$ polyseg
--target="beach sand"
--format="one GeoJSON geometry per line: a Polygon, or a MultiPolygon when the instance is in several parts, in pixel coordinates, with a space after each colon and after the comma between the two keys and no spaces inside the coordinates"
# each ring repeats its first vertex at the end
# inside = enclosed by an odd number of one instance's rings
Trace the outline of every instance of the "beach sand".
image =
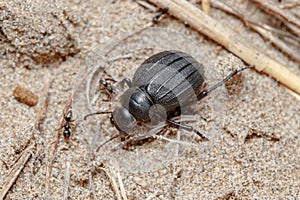
{"type": "MultiPolygon", "coordinates": [[[[181,141],[187,141],[187,145],[158,140],[127,150],[112,150],[121,141],[118,138],[95,153],[95,149],[105,140],[118,132],[109,121],[109,116],[94,117],[88,122],[82,122],[82,117],[89,112],[99,110],[111,110],[115,104],[103,101],[108,95],[101,95],[92,110],[87,108],[85,96],[86,79],[80,86],[72,104],[73,118],[77,126],[71,135],[70,142],[66,143],[60,130],[60,136],[53,159],[50,183],[50,199],[88,199],[118,199],[122,189],[117,185],[119,192],[114,188],[112,180],[118,185],[122,181],[127,199],[300,199],[300,101],[291,92],[270,77],[250,69],[242,73],[240,90],[230,95],[224,86],[193,107],[197,121],[190,124],[211,139],[209,142],[201,142],[193,133],[181,131],[181,141]],[[200,115],[206,119],[201,121],[200,115]]],[[[226,76],[230,70],[246,66],[241,60],[214,42],[175,19],[168,16],[156,25],[142,33],[143,38],[139,35],[124,43],[118,43],[119,39],[148,24],[157,13],[143,7],[133,1],[118,0],[114,1],[78,0],[65,3],[48,4],[43,2],[9,1],[1,5],[2,28],[0,33],[1,39],[0,111],[0,191],[4,188],[5,179],[14,165],[30,144],[36,144],[30,158],[4,199],[45,199],[46,166],[52,141],[56,132],[56,128],[69,97],[80,82],[86,71],[103,66],[107,72],[119,81],[126,77],[132,78],[135,69],[150,55],[163,49],[185,50],[203,64],[208,83],[212,84],[226,76]],[[22,86],[38,96],[38,104],[31,107],[16,100],[12,94],[16,86],[22,86]],[[49,94],[45,118],[40,132],[35,129],[39,108],[43,107],[44,95],[49,94]],[[110,53],[106,61],[102,59],[108,47],[112,47],[114,42],[120,45],[110,53]]],[[[300,76],[299,64],[291,60],[258,35],[252,32],[236,19],[213,8],[210,15],[221,23],[232,28],[251,41],[266,54],[288,67],[292,72],[300,76]]],[[[178,139],[175,128],[171,128],[169,138],[178,139]]],[[[260,20],[271,20],[260,13],[260,20]]],[[[245,13],[251,10],[252,6],[243,8],[245,13]]]]}

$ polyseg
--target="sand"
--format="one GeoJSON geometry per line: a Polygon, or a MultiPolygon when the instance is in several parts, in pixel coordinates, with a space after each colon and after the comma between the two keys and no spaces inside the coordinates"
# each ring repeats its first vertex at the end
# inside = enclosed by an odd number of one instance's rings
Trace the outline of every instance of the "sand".
{"type": "MultiPolygon", "coordinates": [[[[84,115],[95,110],[113,110],[116,101],[102,92],[92,108],[88,108],[85,96],[87,79],[80,85],[72,106],[74,123],[78,125],[71,135],[70,142],[66,143],[61,133],[54,157],[50,182],[51,199],[118,199],[122,189],[118,183],[123,182],[125,194],[130,199],[300,199],[300,140],[299,136],[300,120],[300,101],[284,87],[271,78],[252,70],[245,70],[241,78],[240,90],[230,94],[225,87],[219,88],[188,111],[197,122],[187,123],[196,128],[209,138],[210,142],[202,142],[195,134],[169,127],[166,137],[173,141],[158,140],[139,146],[134,146],[127,150],[122,149],[120,139],[116,139],[96,152],[98,146],[117,132],[107,116],[95,117],[86,122],[82,121],[84,115]],[[116,181],[118,190],[114,186],[112,180],[116,181]],[[180,144],[174,140],[187,143],[180,144]]],[[[49,4],[45,2],[9,1],[1,3],[0,82],[0,111],[0,192],[4,187],[5,179],[18,159],[30,144],[36,142],[37,146],[24,168],[4,199],[45,199],[45,175],[50,146],[56,132],[56,128],[68,98],[87,71],[95,69],[100,66],[105,68],[106,72],[118,81],[126,77],[132,78],[135,70],[143,60],[154,53],[166,49],[182,50],[188,52],[204,65],[208,86],[226,76],[231,70],[246,66],[242,61],[204,36],[192,30],[172,17],[166,17],[160,23],[123,43],[111,52],[104,59],[103,55],[122,37],[139,29],[149,23],[156,13],[139,5],[134,1],[99,1],[91,0],[49,4]],[[32,107],[17,101],[12,92],[18,86],[22,86],[38,96],[38,104],[32,107]],[[41,131],[34,130],[39,110],[43,103],[48,84],[51,80],[47,110],[41,131]]],[[[212,9],[212,16],[227,26],[231,27],[253,42],[260,49],[289,68],[293,72],[300,76],[299,64],[291,60],[258,35],[248,30],[242,23],[218,10],[212,9]]],[[[258,14],[261,20],[269,20],[262,14],[258,14]]],[[[245,13],[253,9],[242,6],[245,13]]]]}

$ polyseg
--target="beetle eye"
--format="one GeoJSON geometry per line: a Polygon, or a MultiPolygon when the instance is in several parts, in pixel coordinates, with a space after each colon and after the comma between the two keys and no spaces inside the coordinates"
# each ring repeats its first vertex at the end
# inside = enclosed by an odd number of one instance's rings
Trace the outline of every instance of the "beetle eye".
{"type": "Polygon", "coordinates": [[[137,123],[135,119],[132,115],[126,108],[122,107],[117,107],[112,114],[114,123],[117,129],[126,133],[130,132],[136,125],[137,123]]]}

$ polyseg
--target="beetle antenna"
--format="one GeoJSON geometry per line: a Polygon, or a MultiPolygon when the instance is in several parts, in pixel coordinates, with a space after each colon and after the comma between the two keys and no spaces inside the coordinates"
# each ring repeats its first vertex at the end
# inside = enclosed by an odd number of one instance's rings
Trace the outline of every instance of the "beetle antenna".
{"type": "Polygon", "coordinates": [[[88,119],[86,118],[94,115],[107,114],[112,114],[112,112],[110,111],[98,111],[100,112],[91,113],[84,116],[84,120],[88,119]]]}
{"type": "Polygon", "coordinates": [[[245,67],[241,69],[232,71],[229,75],[219,82],[211,87],[201,92],[197,97],[198,101],[199,100],[203,98],[208,95],[208,94],[222,85],[232,78],[232,77],[238,73],[240,73],[240,72],[249,68],[251,68],[254,66],[248,66],[246,67],[245,67]]]}

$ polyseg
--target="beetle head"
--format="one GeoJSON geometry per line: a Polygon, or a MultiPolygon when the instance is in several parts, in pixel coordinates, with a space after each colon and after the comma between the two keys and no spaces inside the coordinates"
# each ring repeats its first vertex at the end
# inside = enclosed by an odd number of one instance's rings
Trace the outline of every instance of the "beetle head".
{"type": "Polygon", "coordinates": [[[123,132],[128,133],[135,127],[137,123],[134,117],[125,107],[121,106],[115,109],[112,114],[113,120],[113,121],[115,125],[118,130],[123,132]]]}

